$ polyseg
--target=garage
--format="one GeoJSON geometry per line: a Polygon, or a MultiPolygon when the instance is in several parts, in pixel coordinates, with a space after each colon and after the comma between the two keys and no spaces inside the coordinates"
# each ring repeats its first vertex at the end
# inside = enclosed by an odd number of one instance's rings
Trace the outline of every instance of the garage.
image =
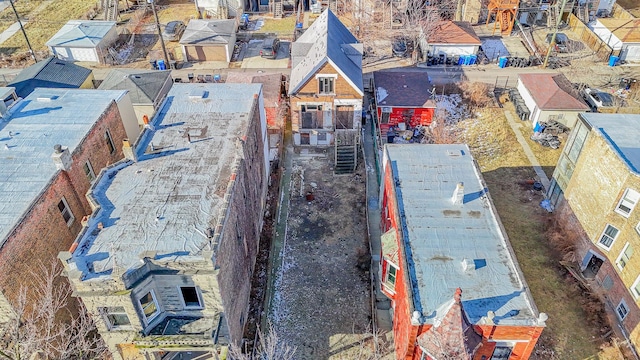
{"type": "Polygon", "coordinates": [[[225,20],[208,20],[194,19],[189,22],[180,40],[183,56],[186,61],[193,62],[213,61],[230,62],[236,40],[236,35],[237,25],[235,19],[225,20]]]}
{"type": "Polygon", "coordinates": [[[61,60],[104,63],[108,53],[108,48],[113,45],[117,38],[117,33],[116,22],[112,21],[84,20],[69,20],[46,44],[53,55],[61,60]]]}
{"type": "Polygon", "coordinates": [[[227,61],[227,57],[226,48],[224,45],[220,46],[211,45],[209,46],[185,46],[186,57],[187,61],[227,61]]]}
{"type": "Polygon", "coordinates": [[[429,35],[427,41],[423,35],[420,42],[421,54],[423,59],[430,57],[443,55],[447,57],[473,55],[477,54],[479,48],[482,43],[469,22],[455,21],[450,21],[446,20],[439,23],[434,31],[429,35]]]}

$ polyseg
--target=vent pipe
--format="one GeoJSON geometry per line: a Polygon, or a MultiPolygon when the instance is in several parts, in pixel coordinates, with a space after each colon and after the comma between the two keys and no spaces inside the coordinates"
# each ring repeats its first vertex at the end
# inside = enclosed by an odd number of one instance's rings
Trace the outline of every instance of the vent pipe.
{"type": "Polygon", "coordinates": [[[461,205],[463,204],[464,194],[464,186],[463,182],[459,182],[456,186],[456,187],[453,194],[452,199],[453,204],[457,205],[461,205]]]}

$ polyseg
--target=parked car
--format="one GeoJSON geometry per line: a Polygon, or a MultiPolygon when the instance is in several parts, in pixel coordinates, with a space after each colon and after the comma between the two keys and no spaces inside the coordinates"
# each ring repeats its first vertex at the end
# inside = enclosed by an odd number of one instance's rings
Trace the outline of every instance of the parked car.
{"type": "Polygon", "coordinates": [[[260,51],[260,55],[261,57],[270,59],[274,59],[278,56],[277,55],[280,45],[280,40],[277,38],[270,38],[264,40],[260,51]]]}
{"type": "Polygon", "coordinates": [[[171,21],[166,25],[162,35],[163,40],[170,41],[178,41],[182,35],[186,27],[182,21],[171,21]]]}
{"type": "MultiPolygon", "coordinates": [[[[568,52],[570,41],[570,40],[566,34],[562,33],[557,33],[555,39],[555,49],[557,52],[564,53],[568,52]]],[[[548,33],[546,36],[546,43],[549,44],[551,43],[551,38],[553,37],[553,33],[548,33]]]]}
{"type": "Polygon", "coordinates": [[[403,57],[407,55],[408,51],[408,43],[406,39],[402,37],[399,37],[395,38],[392,44],[392,50],[393,56],[399,57],[403,57]]]}
{"type": "Polygon", "coordinates": [[[614,99],[612,95],[597,89],[584,88],[583,93],[583,97],[587,103],[591,106],[594,111],[601,107],[609,107],[614,105],[614,99]]]}

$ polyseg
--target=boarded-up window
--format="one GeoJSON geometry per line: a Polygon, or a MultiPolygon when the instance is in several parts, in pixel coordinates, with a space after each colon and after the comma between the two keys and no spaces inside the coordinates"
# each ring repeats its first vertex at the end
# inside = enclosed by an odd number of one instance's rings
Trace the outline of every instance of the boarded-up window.
{"type": "Polygon", "coordinates": [[[353,119],[354,117],[354,106],[351,105],[347,106],[336,106],[336,129],[353,129],[354,125],[353,119]]]}
{"type": "Polygon", "coordinates": [[[323,128],[323,118],[322,105],[301,105],[301,113],[300,115],[303,129],[314,129],[323,128]]]}

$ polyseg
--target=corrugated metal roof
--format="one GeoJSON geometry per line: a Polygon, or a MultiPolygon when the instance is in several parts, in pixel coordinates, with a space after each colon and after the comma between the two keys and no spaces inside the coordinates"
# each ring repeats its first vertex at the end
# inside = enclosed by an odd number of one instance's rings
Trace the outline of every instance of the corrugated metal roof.
{"type": "Polygon", "coordinates": [[[157,97],[168,78],[172,76],[170,70],[163,71],[153,70],[127,69],[115,69],[110,71],[104,80],[100,85],[98,89],[105,90],[128,90],[130,97],[133,104],[152,104],[157,97]]]}
{"type": "Polygon", "coordinates": [[[58,59],[54,57],[50,57],[26,68],[21,71],[9,85],[16,88],[16,94],[21,97],[25,97],[31,93],[36,87],[57,88],[79,88],[87,79],[91,75],[92,70],[76,65],[71,62],[58,59]]]}
{"type": "Polygon", "coordinates": [[[45,44],[48,46],[76,47],[93,48],[100,43],[110,30],[116,26],[116,21],[82,20],[70,20],[45,44]]]}
{"type": "Polygon", "coordinates": [[[84,89],[45,89],[39,88],[11,108],[10,114],[0,126],[0,239],[4,242],[9,233],[56,174],[57,170],[51,157],[54,144],[60,144],[69,148],[71,154],[94,125],[112,101],[124,95],[125,91],[104,91],[84,89]]]}
{"type": "Polygon", "coordinates": [[[579,115],[598,132],[607,142],[611,148],[629,168],[635,174],[640,175],[640,115],[634,114],[616,114],[594,113],[583,113],[579,115]]]}
{"type": "Polygon", "coordinates": [[[166,104],[156,117],[153,125],[155,130],[145,136],[138,147],[138,161],[120,169],[113,169],[108,176],[102,177],[93,193],[102,207],[93,224],[79,241],[79,245],[73,256],[77,267],[87,279],[110,275],[115,265],[126,270],[134,269],[142,265],[139,255],[147,250],[157,252],[157,257],[167,260],[197,258],[200,251],[211,248],[207,234],[207,228],[216,229],[218,216],[226,212],[227,186],[230,182],[234,164],[242,157],[242,149],[238,144],[248,127],[255,96],[261,95],[261,84],[174,84],[167,96],[166,104]],[[99,221],[105,226],[100,232],[93,232],[99,221]]]}
{"type": "Polygon", "coordinates": [[[522,74],[518,75],[520,80],[530,93],[539,108],[543,110],[562,110],[587,111],[591,108],[578,98],[577,93],[573,95],[566,91],[568,90],[572,91],[571,84],[568,80],[565,75],[553,73],[545,73],[541,74],[522,74]]]}
{"type": "Polygon", "coordinates": [[[325,64],[329,62],[338,71],[342,72],[342,74],[353,87],[363,94],[362,68],[362,59],[363,47],[350,32],[328,8],[310,26],[292,45],[292,68],[290,78],[289,94],[294,94],[325,64]]]}
{"type": "Polygon", "coordinates": [[[480,174],[466,145],[387,145],[385,147],[385,166],[389,166],[387,159],[391,161],[401,220],[404,224],[403,239],[410,282],[412,289],[415,310],[422,314],[422,323],[432,323],[445,315],[446,307],[457,288],[461,288],[464,294],[463,306],[471,322],[476,323],[491,310],[495,313],[494,323],[499,324],[533,324],[537,317],[530,294],[526,288],[517,265],[490,200],[480,174]],[[464,183],[464,200],[462,205],[453,204],[452,198],[456,184],[464,183]]]}
{"type": "Polygon", "coordinates": [[[205,45],[208,44],[228,44],[231,40],[232,36],[236,31],[236,20],[232,19],[226,20],[210,20],[194,19],[189,21],[185,30],[179,42],[181,44],[205,45]]]}

